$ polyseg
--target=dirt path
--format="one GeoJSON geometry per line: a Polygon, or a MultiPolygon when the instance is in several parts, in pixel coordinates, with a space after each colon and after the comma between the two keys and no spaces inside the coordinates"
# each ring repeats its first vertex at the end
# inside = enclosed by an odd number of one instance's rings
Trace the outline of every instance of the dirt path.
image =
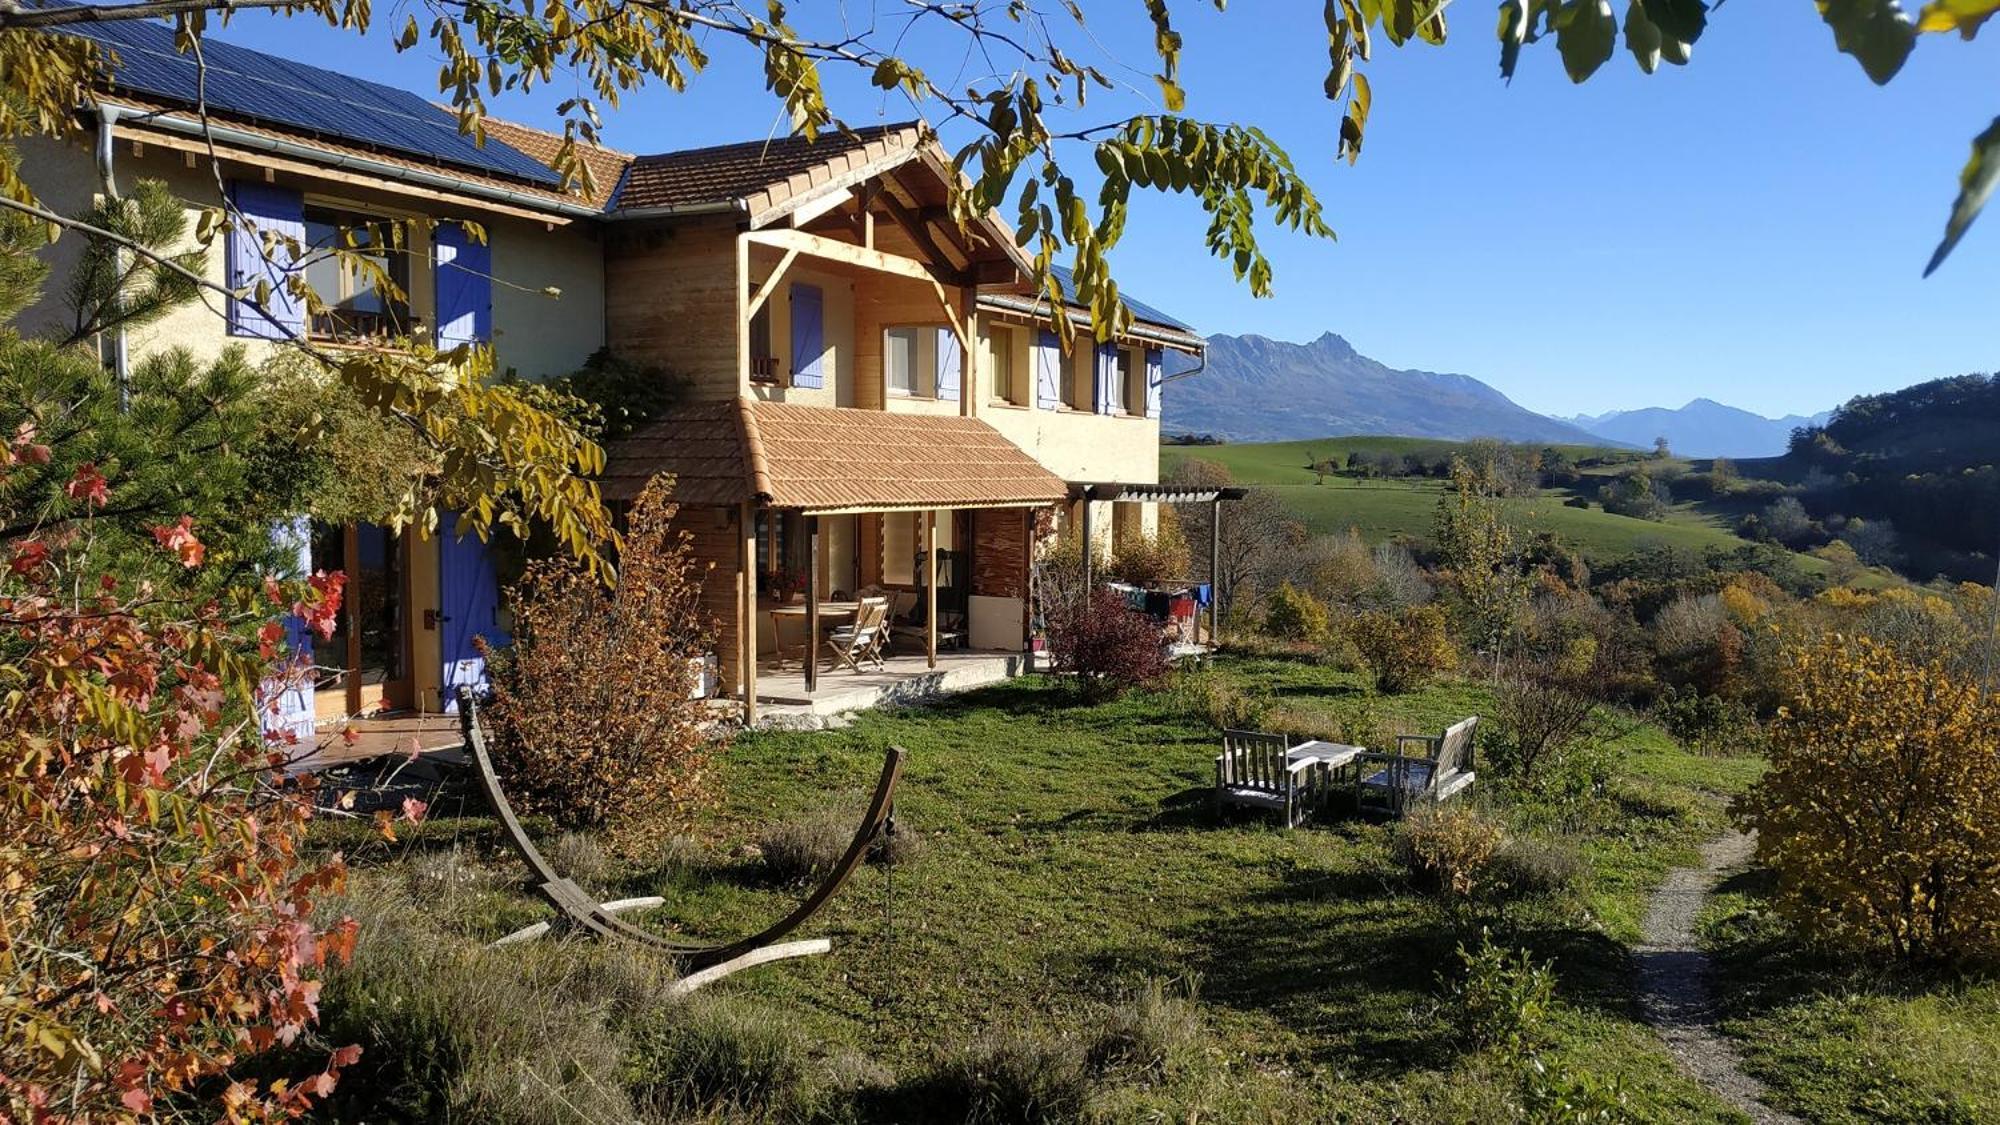
{"type": "Polygon", "coordinates": [[[1754,839],[1733,829],[1704,847],[1702,867],[1674,869],[1653,897],[1644,924],[1644,943],[1634,950],[1646,1019],[1656,1027],[1681,1067],[1719,1097],[1759,1123],[1796,1123],[1798,1119],[1765,1106],[1763,1085],[1742,1071],[1734,1046],[1714,1028],[1715,1009],[1710,989],[1708,960],[1695,936],[1695,920],[1710,890],[1723,872],[1748,862],[1754,850],[1754,839]]]}

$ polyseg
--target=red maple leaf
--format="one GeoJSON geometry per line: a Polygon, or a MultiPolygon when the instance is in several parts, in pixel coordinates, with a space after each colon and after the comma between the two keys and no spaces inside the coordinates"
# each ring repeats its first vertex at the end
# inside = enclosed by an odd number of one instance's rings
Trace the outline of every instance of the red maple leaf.
{"type": "Polygon", "coordinates": [[[191,515],[183,515],[175,525],[156,525],[151,530],[157,542],[178,557],[184,567],[192,568],[200,565],[205,555],[205,548],[193,531],[191,515]]]}
{"type": "Polygon", "coordinates": [[[101,474],[94,463],[86,462],[77,468],[72,478],[65,486],[65,492],[73,500],[81,501],[91,506],[102,507],[108,500],[108,481],[101,474]]]}

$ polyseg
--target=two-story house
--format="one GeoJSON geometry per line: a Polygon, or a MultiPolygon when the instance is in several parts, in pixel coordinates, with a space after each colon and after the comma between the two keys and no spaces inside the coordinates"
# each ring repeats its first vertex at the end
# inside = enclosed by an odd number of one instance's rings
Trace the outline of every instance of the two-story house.
{"type": "MultiPolygon", "coordinates": [[[[259,359],[294,337],[333,347],[387,347],[413,335],[492,347],[498,368],[533,378],[572,370],[600,347],[687,379],[691,403],[615,450],[605,494],[625,500],[657,472],[673,473],[684,522],[710,569],[704,595],[717,620],[724,689],[755,709],[757,664],[780,647],[764,603],[769,574],[808,573],[819,599],[878,585],[948,598],[929,618],[932,647],[941,619],[968,646],[1019,652],[1025,643],[1032,512],[1057,504],[1078,516],[1077,482],[1157,480],[1162,349],[1199,353],[1203,341],[1184,325],[1137,303],[1132,330],[1112,345],[1063,345],[1008,229],[990,217],[961,227],[945,213],[950,164],[920,127],[897,126],[643,156],[587,149],[597,194],[563,189],[548,164],[558,141],[541,131],[489,120],[483,145],[458,132],[453,114],[411,93],[209,40],[205,91],[164,25],[124,23],[80,30],[117,53],[116,77],[80,109],[85,143],[25,142],[22,175],[48,205],[71,214],[140,177],[162,180],[194,210],[226,204],[259,228],[321,245],[391,217],[440,219],[432,246],[382,249],[382,266],[406,296],[394,301],[324,256],[298,266],[236,232],[209,265],[211,280],[238,292],[301,267],[328,308],[310,317],[276,285],[267,303],[232,299],[224,317],[198,304],[100,347],[110,364],[169,345],[209,354],[237,344],[259,359]]],[[[415,536],[365,524],[295,531],[302,568],[347,570],[352,593],[340,632],[315,655],[330,673],[313,709],[320,718],[386,709],[443,710],[455,685],[484,675],[471,639],[504,634],[493,555],[473,538],[415,536]]],[[[1126,504],[1091,521],[1107,546],[1150,529],[1150,509],[1126,504]]],[[[50,250],[58,281],[79,250],[73,236],[50,250]]],[[[21,329],[34,333],[60,311],[49,305],[25,313],[21,329]]]]}

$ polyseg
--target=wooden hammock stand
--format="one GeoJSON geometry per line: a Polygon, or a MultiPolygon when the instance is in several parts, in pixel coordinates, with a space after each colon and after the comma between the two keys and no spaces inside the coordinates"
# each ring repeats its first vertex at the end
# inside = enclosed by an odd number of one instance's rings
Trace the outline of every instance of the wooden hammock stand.
{"type": "Polygon", "coordinates": [[[553,925],[544,922],[499,940],[496,945],[533,938],[552,929],[587,933],[604,938],[626,941],[673,956],[691,970],[671,990],[680,995],[737,970],[781,959],[827,952],[831,944],[824,939],[774,944],[812,917],[835,894],[865,858],[870,846],[892,824],[894,795],[905,750],[892,746],[887,750],[881,774],[864,817],[841,860],[805,900],[787,916],[754,935],[723,944],[706,945],[674,941],[622,921],[614,915],[620,910],[660,904],[658,899],[625,900],[601,904],[570,879],[559,874],[529,838],[500,785],[477,714],[477,700],[469,689],[461,687],[458,693],[460,723],[466,746],[473,755],[486,798],[513,846],[532,873],[538,893],[559,913],[553,925]]]}

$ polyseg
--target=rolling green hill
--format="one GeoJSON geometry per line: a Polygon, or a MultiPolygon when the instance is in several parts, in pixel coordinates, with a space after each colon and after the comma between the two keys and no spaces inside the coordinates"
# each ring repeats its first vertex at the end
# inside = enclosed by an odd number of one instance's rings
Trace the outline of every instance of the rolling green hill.
{"type": "MultiPolygon", "coordinates": [[[[1344,459],[1349,452],[1447,454],[1458,443],[1427,439],[1380,437],[1343,437],[1315,441],[1163,447],[1162,473],[1181,460],[1193,458],[1222,463],[1238,483],[1273,489],[1313,533],[1339,533],[1353,526],[1371,543],[1404,534],[1418,540],[1431,537],[1437,504],[1447,485],[1441,480],[1375,479],[1329,476],[1320,484],[1307,466],[1313,460],[1344,459]]],[[[1732,551],[1746,544],[1720,518],[1686,504],[1676,506],[1662,523],[1563,505],[1571,492],[1549,489],[1536,498],[1508,501],[1522,531],[1555,533],[1595,565],[1626,556],[1649,546],[1662,545],[1698,552],[1711,547],[1732,551]]],[[[1562,446],[1562,451],[1579,460],[1600,455],[1631,456],[1630,452],[1582,446],[1562,446]]],[[[1800,555],[1800,564],[1817,573],[1825,566],[1819,560],[1800,555]]]]}

